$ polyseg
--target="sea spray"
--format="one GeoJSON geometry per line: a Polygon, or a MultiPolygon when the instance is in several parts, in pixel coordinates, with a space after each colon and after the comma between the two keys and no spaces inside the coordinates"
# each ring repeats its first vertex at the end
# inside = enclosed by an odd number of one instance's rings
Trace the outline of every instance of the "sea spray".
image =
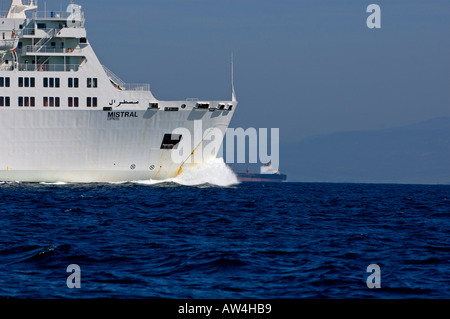
{"type": "Polygon", "coordinates": [[[155,185],[165,183],[174,183],[185,186],[197,186],[206,184],[223,187],[227,187],[238,184],[240,184],[235,174],[226,164],[222,158],[218,158],[202,164],[184,167],[180,175],[175,178],[171,178],[163,180],[158,180],[136,181],[133,183],[144,185],[155,185]]]}
{"type": "Polygon", "coordinates": [[[174,182],[183,185],[189,186],[193,186],[207,184],[225,187],[240,184],[236,176],[229,166],[227,166],[222,158],[218,158],[206,163],[188,168],[183,170],[181,174],[177,177],[173,179],[174,182]]]}

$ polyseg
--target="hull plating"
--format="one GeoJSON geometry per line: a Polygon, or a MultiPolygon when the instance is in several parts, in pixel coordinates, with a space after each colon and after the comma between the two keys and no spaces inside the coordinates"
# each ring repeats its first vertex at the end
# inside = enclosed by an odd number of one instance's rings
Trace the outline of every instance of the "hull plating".
{"type": "MultiPolygon", "coordinates": [[[[172,161],[172,153],[180,150],[160,149],[165,134],[170,134],[177,128],[184,128],[192,132],[193,139],[196,121],[200,121],[204,132],[209,128],[219,128],[224,135],[231,119],[231,112],[208,112],[193,110],[174,112],[167,112],[160,110],[132,111],[116,116],[102,110],[76,110],[2,109],[0,113],[0,181],[45,182],[121,182],[154,179],[161,180],[174,177],[191,165],[189,160],[194,150],[198,149],[192,141],[190,149],[184,150],[185,160],[178,162],[172,161]]],[[[218,151],[208,154],[202,160],[209,161],[216,157],[218,151]]]]}

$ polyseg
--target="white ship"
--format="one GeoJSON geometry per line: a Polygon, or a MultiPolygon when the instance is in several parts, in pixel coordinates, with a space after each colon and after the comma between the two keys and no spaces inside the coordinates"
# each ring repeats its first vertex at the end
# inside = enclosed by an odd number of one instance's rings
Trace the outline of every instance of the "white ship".
{"type": "MultiPolygon", "coordinates": [[[[117,182],[155,179],[160,180],[175,177],[181,173],[199,146],[192,143],[192,148],[181,163],[172,161],[171,152],[175,151],[183,136],[171,134],[177,128],[185,128],[193,132],[195,122],[201,121],[204,132],[214,127],[225,134],[237,104],[233,88],[230,101],[200,101],[193,99],[182,101],[160,101],[152,95],[149,84],[126,84],[100,63],[87,37],[84,16],[81,6],[71,3],[64,12],[40,12],[35,1],[12,0],[10,9],[0,16],[0,181],[43,182],[117,182]]],[[[218,150],[203,158],[204,163],[217,156],[218,150]]]]}

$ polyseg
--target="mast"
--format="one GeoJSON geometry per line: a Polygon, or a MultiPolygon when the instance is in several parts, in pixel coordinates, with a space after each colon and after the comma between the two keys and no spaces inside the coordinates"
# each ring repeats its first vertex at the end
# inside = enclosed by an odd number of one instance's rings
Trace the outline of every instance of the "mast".
{"type": "Polygon", "coordinates": [[[234,55],[232,52],[231,57],[231,78],[232,96],[232,102],[236,102],[237,101],[235,92],[234,81],[234,55]]]}

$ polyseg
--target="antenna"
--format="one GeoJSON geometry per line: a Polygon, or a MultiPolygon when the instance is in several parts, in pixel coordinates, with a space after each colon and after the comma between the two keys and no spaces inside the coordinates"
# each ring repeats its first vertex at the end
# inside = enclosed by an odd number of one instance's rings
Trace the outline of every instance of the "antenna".
{"type": "Polygon", "coordinates": [[[232,102],[236,102],[237,101],[235,92],[234,81],[234,54],[232,51],[231,56],[231,78],[232,96],[232,102]]]}

